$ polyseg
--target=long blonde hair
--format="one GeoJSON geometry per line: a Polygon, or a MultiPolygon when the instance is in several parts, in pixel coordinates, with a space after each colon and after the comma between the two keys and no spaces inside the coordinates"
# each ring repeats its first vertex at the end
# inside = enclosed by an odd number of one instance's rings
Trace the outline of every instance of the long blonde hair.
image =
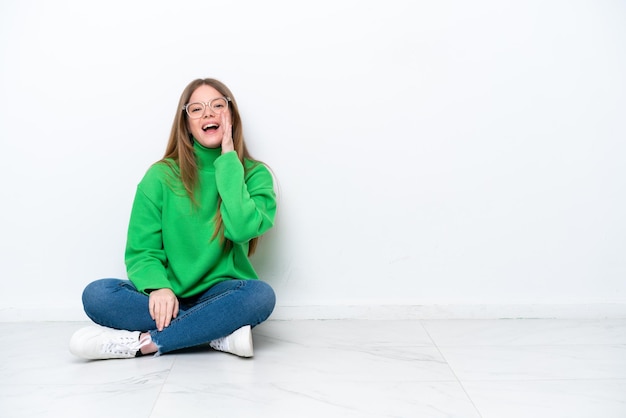
{"type": "MultiPolygon", "coordinates": [[[[188,117],[184,109],[194,91],[203,84],[214,88],[222,95],[231,99],[229,103],[231,116],[233,144],[238,157],[245,169],[244,159],[255,161],[250,155],[245,144],[242,125],[237,103],[230,89],[220,81],[210,78],[205,79],[197,79],[188,84],[182,93],[179,101],[165,153],[162,161],[169,164],[168,160],[172,160],[177,163],[179,175],[184,187],[192,202],[196,203],[194,194],[198,179],[198,171],[194,151],[192,135],[189,130],[187,121],[188,117]]],[[[223,221],[220,210],[221,202],[221,197],[218,201],[218,209],[215,216],[215,228],[212,239],[220,236],[221,243],[226,241],[223,230],[223,221]]],[[[248,255],[252,255],[257,247],[258,237],[250,240],[248,255]]],[[[226,242],[227,247],[233,243],[226,242]]]]}

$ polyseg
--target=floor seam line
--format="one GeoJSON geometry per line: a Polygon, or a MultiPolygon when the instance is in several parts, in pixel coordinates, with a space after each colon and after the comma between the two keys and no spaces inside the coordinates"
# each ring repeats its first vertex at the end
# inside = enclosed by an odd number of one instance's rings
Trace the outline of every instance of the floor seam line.
{"type": "Polygon", "coordinates": [[[458,383],[477,413],[480,418],[483,418],[483,416],[472,398],[467,391],[463,383],[460,379],[435,341],[432,337],[428,330],[425,326],[422,320],[419,320],[420,325],[424,331],[428,336],[434,346],[452,373],[458,383]]]}

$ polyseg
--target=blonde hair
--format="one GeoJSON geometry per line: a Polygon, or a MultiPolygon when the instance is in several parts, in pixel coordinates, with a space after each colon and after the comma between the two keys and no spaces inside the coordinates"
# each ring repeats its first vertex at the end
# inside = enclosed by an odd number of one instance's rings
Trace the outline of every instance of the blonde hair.
{"type": "MultiPolygon", "coordinates": [[[[183,109],[196,89],[204,84],[214,88],[222,95],[230,98],[229,106],[231,115],[232,137],[235,150],[245,170],[246,166],[244,160],[256,161],[250,155],[245,144],[241,120],[236,100],[228,87],[216,79],[207,78],[205,79],[197,79],[189,83],[182,93],[179,102],[164,156],[161,161],[170,164],[169,159],[177,163],[177,172],[184,187],[192,202],[197,203],[194,193],[198,180],[198,170],[194,152],[193,139],[188,127],[188,116],[183,109]]],[[[221,202],[221,197],[218,201],[218,209],[215,216],[215,228],[212,239],[219,235],[221,243],[226,241],[223,230],[223,221],[220,210],[221,202]]],[[[253,254],[257,246],[258,236],[249,242],[248,256],[253,254]]],[[[225,246],[233,245],[229,240],[225,246]]]]}

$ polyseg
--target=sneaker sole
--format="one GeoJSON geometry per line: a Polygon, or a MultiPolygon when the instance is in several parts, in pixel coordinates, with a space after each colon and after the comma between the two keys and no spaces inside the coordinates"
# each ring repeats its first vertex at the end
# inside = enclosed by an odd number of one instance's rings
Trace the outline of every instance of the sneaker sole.
{"type": "Polygon", "coordinates": [[[238,356],[243,357],[253,357],[253,343],[252,339],[251,326],[247,325],[237,330],[231,335],[232,349],[232,353],[238,356]]]}

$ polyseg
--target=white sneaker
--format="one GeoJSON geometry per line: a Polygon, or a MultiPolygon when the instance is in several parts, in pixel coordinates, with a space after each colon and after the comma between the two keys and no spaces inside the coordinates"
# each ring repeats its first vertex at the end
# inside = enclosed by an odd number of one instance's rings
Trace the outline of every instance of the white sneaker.
{"type": "Polygon", "coordinates": [[[69,349],[71,353],[79,357],[92,360],[101,359],[111,359],[134,358],[141,347],[149,344],[152,340],[148,334],[141,342],[139,338],[141,333],[137,331],[134,332],[109,328],[98,325],[93,325],[81,329],[75,332],[70,341],[69,349]]]}
{"type": "Polygon", "coordinates": [[[228,336],[212,341],[209,344],[213,349],[233,354],[242,357],[253,357],[253,343],[252,339],[251,326],[248,325],[240,328],[228,336]]]}

